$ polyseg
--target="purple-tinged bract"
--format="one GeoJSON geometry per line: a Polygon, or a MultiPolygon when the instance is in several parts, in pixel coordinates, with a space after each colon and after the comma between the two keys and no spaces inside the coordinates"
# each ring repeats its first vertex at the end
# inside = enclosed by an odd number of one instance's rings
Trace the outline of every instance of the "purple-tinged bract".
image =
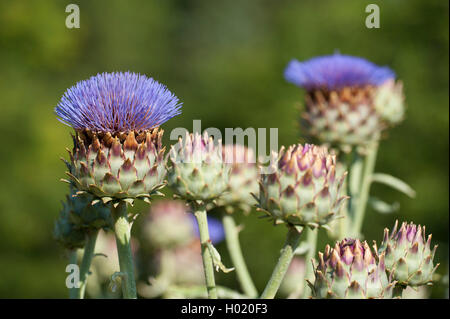
{"type": "Polygon", "coordinates": [[[181,104],[176,96],[169,91],[164,85],[144,75],[128,72],[99,73],[87,80],[81,81],[66,91],[55,110],[60,121],[78,130],[87,129],[92,131],[111,132],[109,133],[147,130],[157,127],[176,115],[180,114],[181,104]]]}
{"type": "Polygon", "coordinates": [[[305,89],[308,91],[319,90],[337,90],[346,87],[354,87],[377,86],[382,84],[387,80],[395,78],[395,74],[389,67],[381,67],[363,58],[338,54],[318,57],[302,62],[294,59],[290,62],[285,70],[284,76],[287,81],[305,89]]]}

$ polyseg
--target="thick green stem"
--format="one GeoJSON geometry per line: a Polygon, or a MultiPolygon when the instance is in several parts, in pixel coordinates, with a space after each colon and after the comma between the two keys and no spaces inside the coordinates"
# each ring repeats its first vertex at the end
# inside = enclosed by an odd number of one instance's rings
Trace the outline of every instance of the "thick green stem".
{"type": "Polygon", "coordinates": [[[273,299],[277,292],[294,255],[294,252],[297,247],[299,243],[302,231],[298,230],[295,226],[290,225],[285,244],[282,249],[277,264],[274,269],[270,279],[265,288],[260,298],[265,299],[273,299]]]}
{"type": "Polygon", "coordinates": [[[318,229],[312,229],[308,228],[307,231],[306,238],[308,245],[308,251],[306,256],[305,265],[306,268],[305,273],[303,292],[303,299],[305,299],[309,297],[308,290],[309,292],[309,287],[306,281],[308,278],[311,282],[314,271],[312,264],[312,260],[315,256],[316,252],[318,233],[318,229]]]}
{"type": "Polygon", "coordinates": [[[223,213],[222,221],[224,226],[226,242],[228,250],[237,274],[238,280],[244,293],[250,298],[256,298],[258,294],[250,275],[243,257],[238,237],[239,231],[232,216],[225,213],[223,213]]]}
{"type": "MultiPolygon", "coordinates": [[[[364,158],[354,149],[350,155],[348,166],[348,173],[349,171],[347,188],[349,197],[348,204],[347,203],[348,213],[347,227],[346,231],[351,230],[353,226],[359,201],[360,194],[361,188],[361,177],[363,172],[364,162],[364,158]]],[[[347,232],[344,236],[348,236],[347,232]]]]}
{"type": "Polygon", "coordinates": [[[77,290],[78,295],[78,299],[82,299],[84,298],[87,282],[89,271],[94,254],[96,241],[98,234],[98,230],[93,230],[87,233],[87,240],[86,244],[84,248],[84,253],[80,268],[80,286],[77,290]]]}
{"type": "MultiPolygon", "coordinates": [[[[74,249],[69,251],[69,264],[77,265],[78,256],[77,255],[77,249],[74,249]]],[[[79,289],[75,288],[69,288],[69,298],[72,299],[78,299],[78,293],[79,289]]]]}
{"type": "Polygon", "coordinates": [[[122,202],[115,208],[112,206],[111,210],[114,221],[114,229],[119,260],[120,272],[123,273],[122,287],[123,297],[127,299],[137,299],[134,271],[134,265],[130,242],[131,236],[130,234],[131,230],[131,225],[128,220],[126,203],[122,202]]]}
{"type": "Polygon", "coordinates": [[[395,285],[393,289],[393,297],[402,298],[403,292],[403,290],[406,288],[403,286],[399,285],[395,285]]]}
{"type": "Polygon", "coordinates": [[[202,256],[205,276],[206,286],[207,290],[209,299],[218,299],[217,290],[215,284],[214,269],[213,260],[207,244],[210,240],[208,226],[206,209],[202,206],[197,208],[195,215],[198,225],[200,236],[201,245],[202,251],[202,256]]]}
{"type": "Polygon", "coordinates": [[[361,182],[359,197],[357,202],[352,230],[353,236],[359,237],[362,227],[366,209],[367,203],[369,196],[372,177],[375,167],[376,160],[379,142],[377,138],[368,148],[367,154],[364,161],[364,169],[361,182]]]}
{"type": "MultiPolygon", "coordinates": [[[[160,252],[160,270],[156,277],[151,279],[151,285],[144,284],[143,282],[138,282],[138,286],[137,288],[140,296],[149,299],[155,298],[160,296],[166,294],[171,285],[175,281],[176,271],[176,252],[172,250],[168,249],[162,249],[160,252]]],[[[204,291],[204,286],[202,286],[202,287],[204,291]]],[[[168,292],[168,296],[170,295],[168,292]]]]}

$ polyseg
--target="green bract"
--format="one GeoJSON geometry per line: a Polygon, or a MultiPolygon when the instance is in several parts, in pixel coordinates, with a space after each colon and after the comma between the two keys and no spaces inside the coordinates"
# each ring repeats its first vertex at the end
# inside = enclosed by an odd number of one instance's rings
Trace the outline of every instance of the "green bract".
{"type": "Polygon", "coordinates": [[[314,283],[308,282],[315,298],[343,298],[347,299],[386,298],[391,298],[393,287],[395,283],[390,281],[386,273],[383,254],[378,256],[372,252],[366,242],[361,243],[358,239],[345,239],[337,243],[333,249],[328,244],[325,249],[324,253],[319,252],[319,261],[318,265],[314,265],[314,272],[315,278],[314,283]]]}
{"type": "Polygon", "coordinates": [[[394,80],[388,80],[382,85],[378,87],[375,94],[374,103],[376,111],[380,114],[381,118],[389,124],[393,125],[398,123],[402,121],[404,116],[405,109],[404,102],[403,89],[403,85],[400,81],[396,83],[394,80]]]}
{"type": "Polygon", "coordinates": [[[225,145],[223,148],[223,156],[224,160],[231,168],[226,191],[217,201],[218,206],[223,206],[228,213],[232,213],[237,208],[245,212],[249,212],[256,202],[252,194],[257,194],[258,190],[258,183],[259,175],[258,168],[256,164],[256,160],[252,150],[238,144],[234,145],[225,145]]]}
{"type": "Polygon", "coordinates": [[[229,177],[230,167],[222,161],[221,146],[215,146],[212,137],[208,137],[206,133],[202,136],[198,133],[186,135],[185,139],[179,139],[179,142],[172,147],[170,152],[168,173],[167,174],[168,186],[173,190],[175,194],[184,199],[197,201],[210,202],[216,199],[223,194],[227,187],[227,182],[229,177]]]}
{"type": "Polygon", "coordinates": [[[94,198],[91,194],[85,193],[76,195],[73,190],[70,195],[66,196],[67,200],[64,204],[64,210],[68,210],[70,219],[78,228],[91,229],[98,229],[102,228],[107,229],[112,226],[112,219],[109,205],[105,204],[100,201],[93,203],[94,198]]]}
{"type": "Polygon", "coordinates": [[[318,227],[326,224],[336,217],[346,197],[341,194],[346,172],[339,176],[336,175],[336,161],[335,156],[329,155],[327,149],[308,144],[303,145],[299,144],[291,146],[286,150],[282,147],[272,168],[273,172],[261,175],[258,207],[265,212],[277,222],[286,222],[296,225],[306,225],[312,227],[318,227]]]}
{"type": "Polygon", "coordinates": [[[109,205],[104,204],[100,201],[93,204],[94,197],[87,193],[75,195],[75,191],[72,187],[70,194],[66,196],[66,200],[63,204],[59,219],[55,221],[54,233],[55,239],[67,248],[71,249],[76,248],[82,248],[85,243],[85,237],[88,232],[92,230],[105,229],[112,227],[112,219],[110,213],[110,209],[109,205]]]}
{"type": "Polygon", "coordinates": [[[149,201],[150,196],[154,194],[165,185],[163,181],[166,173],[164,159],[164,150],[161,146],[162,130],[155,129],[150,131],[119,133],[94,132],[87,130],[77,131],[74,141],[74,148],[70,155],[70,163],[66,162],[69,169],[68,175],[72,184],[80,191],[90,193],[106,202],[112,201],[116,204],[121,200],[131,203],[137,198],[149,201]]]}
{"type": "Polygon", "coordinates": [[[59,218],[55,222],[54,226],[53,235],[56,241],[66,248],[70,250],[84,247],[86,242],[86,236],[85,231],[81,229],[76,227],[70,220],[69,216],[69,212],[64,208],[60,213],[59,218]]]}
{"type": "Polygon", "coordinates": [[[398,223],[397,220],[390,236],[388,229],[385,229],[384,236],[379,252],[385,253],[386,258],[385,260],[387,269],[395,280],[401,285],[418,286],[432,283],[432,276],[439,264],[433,266],[433,260],[437,245],[431,250],[431,233],[426,240],[425,233],[425,226],[417,226],[412,223],[408,224],[405,221],[398,230],[398,223]]]}

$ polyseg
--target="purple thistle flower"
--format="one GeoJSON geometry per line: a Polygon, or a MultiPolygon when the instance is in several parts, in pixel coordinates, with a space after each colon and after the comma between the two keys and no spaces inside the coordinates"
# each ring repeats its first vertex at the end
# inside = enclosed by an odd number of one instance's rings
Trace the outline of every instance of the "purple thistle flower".
{"type": "Polygon", "coordinates": [[[386,80],[395,79],[395,74],[389,67],[381,67],[363,58],[338,54],[318,57],[302,62],[294,59],[289,63],[284,72],[284,76],[287,81],[305,89],[308,91],[321,90],[337,90],[346,87],[363,87],[368,85],[375,86],[383,84],[386,80]]]}
{"type": "Polygon", "coordinates": [[[181,104],[176,96],[171,93],[166,87],[153,79],[139,74],[128,72],[100,73],[86,80],[79,82],[65,92],[61,100],[55,109],[56,114],[61,122],[76,129],[87,129],[92,131],[113,132],[138,131],[151,129],[160,125],[175,116],[181,113],[181,104]]]}

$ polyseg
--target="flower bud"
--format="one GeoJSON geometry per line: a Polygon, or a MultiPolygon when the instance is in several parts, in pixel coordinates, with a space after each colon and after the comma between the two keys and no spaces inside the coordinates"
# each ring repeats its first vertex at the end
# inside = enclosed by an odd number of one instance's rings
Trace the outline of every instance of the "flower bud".
{"type": "Polygon", "coordinates": [[[54,233],[55,239],[67,248],[71,249],[76,248],[81,248],[84,246],[85,242],[86,233],[92,230],[105,229],[112,227],[112,220],[109,207],[100,201],[92,204],[94,197],[87,193],[77,195],[72,187],[70,194],[66,196],[66,201],[62,203],[63,207],[60,213],[59,219],[55,222],[54,233]]]}
{"type": "Polygon", "coordinates": [[[145,243],[147,243],[154,248],[160,249],[177,247],[185,244],[193,240],[195,236],[193,224],[187,205],[184,202],[171,200],[162,200],[155,203],[151,206],[150,211],[142,225],[142,235],[145,243]]]}
{"type": "Polygon", "coordinates": [[[385,270],[384,258],[383,254],[378,256],[373,252],[366,242],[361,242],[357,239],[345,239],[335,244],[334,249],[327,245],[324,252],[319,252],[319,261],[318,265],[314,265],[314,270],[315,278],[314,283],[309,282],[314,298],[320,298],[370,299],[375,298],[391,298],[393,287],[396,282],[390,282],[385,270]]]}
{"type": "Polygon", "coordinates": [[[277,222],[286,222],[296,225],[307,225],[311,227],[317,227],[326,224],[336,217],[346,197],[341,195],[346,174],[336,175],[336,157],[329,154],[326,148],[316,146],[308,144],[303,145],[298,144],[291,146],[286,150],[283,146],[278,154],[275,172],[269,174],[261,175],[259,198],[259,208],[265,212],[277,222]]]}
{"type": "Polygon", "coordinates": [[[433,260],[437,246],[431,247],[431,233],[426,239],[425,232],[425,226],[417,226],[412,223],[409,224],[404,221],[398,230],[398,221],[396,221],[391,235],[388,229],[385,229],[383,241],[378,252],[385,254],[385,258],[386,268],[394,279],[401,285],[408,285],[414,287],[432,283],[432,277],[439,264],[433,266],[433,260]]]}
{"type": "Polygon", "coordinates": [[[81,248],[83,248],[86,243],[86,235],[84,231],[77,227],[70,221],[68,212],[63,210],[60,214],[60,217],[55,221],[53,233],[55,240],[67,249],[71,250],[81,248]]]}
{"type": "Polygon", "coordinates": [[[196,201],[211,202],[219,197],[226,191],[230,168],[222,160],[220,140],[218,146],[214,145],[213,137],[208,137],[207,132],[202,136],[198,133],[186,135],[184,139],[180,138],[178,143],[172,147],[170,153],[168,173],[167,178],[169,187],[181,198],[190,201],[196,201]]]}

